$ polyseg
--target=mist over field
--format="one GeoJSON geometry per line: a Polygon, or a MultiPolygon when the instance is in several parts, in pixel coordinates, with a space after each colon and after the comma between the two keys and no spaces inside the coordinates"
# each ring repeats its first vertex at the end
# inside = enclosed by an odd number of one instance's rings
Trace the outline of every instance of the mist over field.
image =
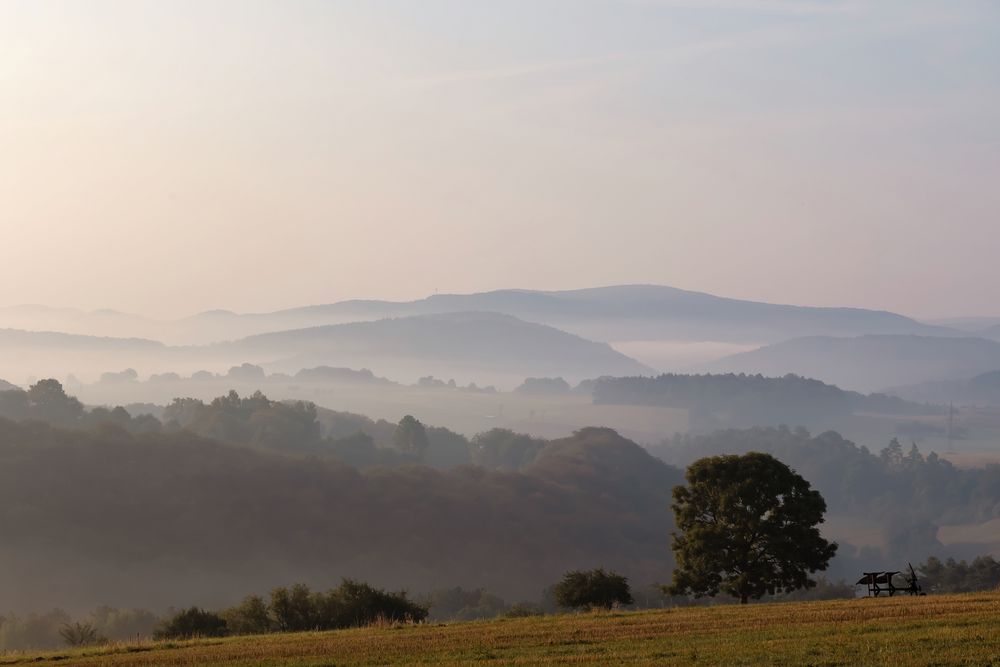
{"type": "MultiPolygon", "coordinates": [[[[988,2],[808,0],[300,1],[194,2],[9,0],[0,11],[0,652],[177,639],[548,614],[575,609],[627,609],[855,597],[862,571],[909,571],[932,594],[992,589],[1000,583],[1000,285],[1000,188],[1000,8],[988,2]],[[764,496],[789,506],[774,537],[816,547],[750,591],[767,553],[742,543],[747,563],[712,569],[691,550],[722,515],[694,503],[719,497],[743,507],[764,496]],[[613,600],[575,602],[573,586],[597,580],[624,587],[613,600]],[[743,577],[742,589],[719,587],[728,575],[743,577]]],[[[767,533],[756,524],[734,535],[748,543],[767,533]]],[[[758,515],[760,523],[784,516],[776,504],[758,515]]]]}

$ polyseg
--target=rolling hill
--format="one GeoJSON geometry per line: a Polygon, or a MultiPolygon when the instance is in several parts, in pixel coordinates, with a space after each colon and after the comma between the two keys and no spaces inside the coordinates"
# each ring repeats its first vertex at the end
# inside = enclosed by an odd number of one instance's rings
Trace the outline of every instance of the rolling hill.
{"type": "Polygon", "coordinates": [[[157,341],[138,338],[121,338],[70,334],[48,331],[31,331],[12,329],[0,329],[0,348],[6,351],[25,349],[88,350],[139,350],[148,351],[164,349],[164,345],[157,341]]]}
{"type": "Polygon", "coordinates": [[[396,318],[280,331],[204,346],[168,346],[156,341],[0,329],[0,363],[24,376],[90,374],[133,367],[142,375],[163,371],[190,372],[203,368],[223,372],[231,366],[248,362],[293,375],[304,368],[329,367],[371,368],[380,375],[411,381],[426,375],[451,377],[464,382],[518,384],[527,376],[562,376],[573,381],[601,375],[649,374],[653,370],[603,343],[593,342],[548,326],[525,322],[511,316],[494,313],[464,312],[396,318]]]}
{"type": "Polygon", "coordinates": [[[25,383],[29,378],[46,377],[65,377],[68,373],[94,376],[104,371],[125,368],[140,360],[163,360],[169,353],[169,348],[157,341],[138,338],[118,338],[70,334],[48,331],[30,331],[11,329],[0,329],[0,366],[8,380],[18,383],[25,383]]]}
{"type": "Polygon", "coordinates": [[[606,374],[647,374],[653,370],[614,350],[606,344],[593,342],[548,326],[526,322],[507,315],[483,312],[463,312],[395,318],[315,327],[255,335],[241,340],[208,346],[204,353],[214,356],[249,359],[274,370],[289,372],[323,365],[373,368],[377,373],[396,378],[414,378],[429,374],[450,376],[462,381],[518,382],[528,375],[562,376],[573,381],[606,374]]]}
{"type": "Polygon", "coordinates": [[[468,294],[438,294],[412,301],[353,300],[259,313],[237,313],[219,309],[172,321],[158,321],[114,311],[83,311],[35,306],[0,308],[0,327],[53,330],[79,334],[151,337],[172,344],[202,344],[237,339],[256,334],[379,319],[462,312],[494,312],[558,328],[591,340],[607,342],[642,341],[709,341],[762,344],[811,335],[850,336],[873,334],[961,335],[956,329],[922,323],[891,312],[849,308],[821,308],[745,301],[657,285],[625,285],[563,291],[502,290],[468,294]]]}
{"type": "Polygon", "coordinates": [[[981,374],[969,379],[949,380],[940,380],[889,388],[887,392],[905,399],[926,402],[936,402],[942,404],[953,403],[960,406],[1000,406],[1000,369],[981,374]]]}
{"type": "Polygon", "coordinates": [[[789,373],[818,379],[858,391],[876,391],[889,387],[932,381],[966,378],[1000,368],[1000,342],[973,337],[936,337],[905,335],[873,335],[848,338],[823,336],[798,338],[727,357],[707,365],[706,371],[780,375],[789,373]]]}
{"type": "Polygon", "coordinates": [[[669,533],[673,526],[669,491],[682,480],[681,472],[610,430],[590,428],[545,444],[537,459],[522,472],[497,472],[461,466],[442,471],[420,466],[359,470],[336,461],[207,440],[188,431],[133,435],[121,430],[64,430],[37,422],[0,420],[0,528],[5,539],[0,555],[0,587],[5,611],[60,605],[80,609],[99,603],[126,606],[226,605],[253,590],[268,590],[282,582],[300,581],[319,587],[349,576],[395,588],[427,591],[440,586],[482,586],[511,599],[534,598],[567,568],[603,563],[648,584],[670,570],[669,533]]]}
{"type": "Polygon", "coordinates": [[[528,321],[547,324],[590,339],[609,342],[643,340],[712,341],[763,343],[810,335],[852,336],[870,334],[952,335],[958,333],[948,328],[924,324],[894,313],[853,308],[819,308],[744,301],[663,286],[647,285],[625,285],[564,291],[502,290],[470,294],[442,294],[407,302],[353,300],[259,314],[238,314],[226,311],[212,311],[189,318],[184,324],[200,330],[258,332],[393,317],[461,312],[498,312],[528,321]]]}
{"type": "Polygon", "coordinates": [[[32,304],[0,307],[0,328],[36,331],[51,331],[84,336],[158,338],[169,324],[140,316],[108,309],[89,311],[71,308],[63,308],[32,304]]]}

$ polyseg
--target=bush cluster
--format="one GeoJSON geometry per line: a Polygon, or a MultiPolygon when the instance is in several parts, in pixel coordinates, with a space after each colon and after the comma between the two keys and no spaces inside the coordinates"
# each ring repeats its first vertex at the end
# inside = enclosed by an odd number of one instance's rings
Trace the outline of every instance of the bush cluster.
{"type": "Polygon", "coordinates": [[[272,590],[267,600],[257,595],[248,596],[239,605],[216,613],[193,607],[175,614],[161,627],[156,636],[165,639],[179,639],[197,637],[314,631],[366,626],[378,622],[423,622],[428,616],[427,608],[407,598],[406,592],[389,592],[375,588],[366,583],[345,579],[340,586],[324,593],[311,591],[304,583],[272,590]]]}
{"type": "Polygon", "coordinates": [[[631,605],[634,601],[626,578],[616,573],[599,568],[591,571],[571,571],[565,574],[563,578],[554,588],[555,599],[561,607],[579,609],[608,609],[620,605],[631,605]]]}

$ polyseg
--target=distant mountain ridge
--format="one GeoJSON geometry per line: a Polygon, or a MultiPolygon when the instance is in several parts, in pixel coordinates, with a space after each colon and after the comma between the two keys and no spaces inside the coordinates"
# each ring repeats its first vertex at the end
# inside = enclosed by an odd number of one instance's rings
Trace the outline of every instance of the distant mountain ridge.
{"type": "Polygon", "coordinates": [[[945,336],[966,334],[946,327],[928,325],[895,313],[854,308],[832,308],[784,305],[739,300],[656,285],[626,285],[563,291],[503,290],[469,294],[442,294],[407,302],[354,300],[255,314],[239,314],[215,310],[188,318],[187,322],[236,329],[272,330],[395,317],[461,312],[496,312],[558,328],[592,340],[608,342],[639,340],[713,341],[765,343],[812,335],[853,336],[871,334],[911,334],[945,336]]]}
{"type": "Polygon", "coordinates": [[[591,340],[606,342],[639,341],[712,341],[763,344],[811,335],[852,336],[875,334],[910,334],[930,336],[969,335],[951,328],[926,324],[892,312],[861,309],[783,305],[734,299],[658,285],[623,285],[560,291],[509,289],[467,294],[437,294],[413,301],[352,300],[259,313],[238,313],[218,309],[171,321],[156,321],[122,313],[96,311],[91,313],[62,309],[0,310],[0,327],[29,328],[21,325],[26,318],[44,316],[48,329],[91,334],[140,335],[176,344],[220,342],[262,333],[387,318],[462,312],[497,312],[531,322],[552,326],[591,340]]]}

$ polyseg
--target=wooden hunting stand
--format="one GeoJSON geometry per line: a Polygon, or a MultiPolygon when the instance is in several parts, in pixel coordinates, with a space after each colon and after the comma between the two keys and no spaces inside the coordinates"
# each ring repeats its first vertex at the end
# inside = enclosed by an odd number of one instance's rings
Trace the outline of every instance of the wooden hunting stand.
{"type": "Polygon", "coordinates": [[[913,567],[908,562],[909,570],[909,576],[904,578],[905,586],[896,586],[892,577],[903,574],[899,571],[864,572],[862,577],[855,585],[867,585],[869,597],[878,597],[883,594],[891,597],[897,594],[918,595],[925,595],[919,584],[913,567]]]}

